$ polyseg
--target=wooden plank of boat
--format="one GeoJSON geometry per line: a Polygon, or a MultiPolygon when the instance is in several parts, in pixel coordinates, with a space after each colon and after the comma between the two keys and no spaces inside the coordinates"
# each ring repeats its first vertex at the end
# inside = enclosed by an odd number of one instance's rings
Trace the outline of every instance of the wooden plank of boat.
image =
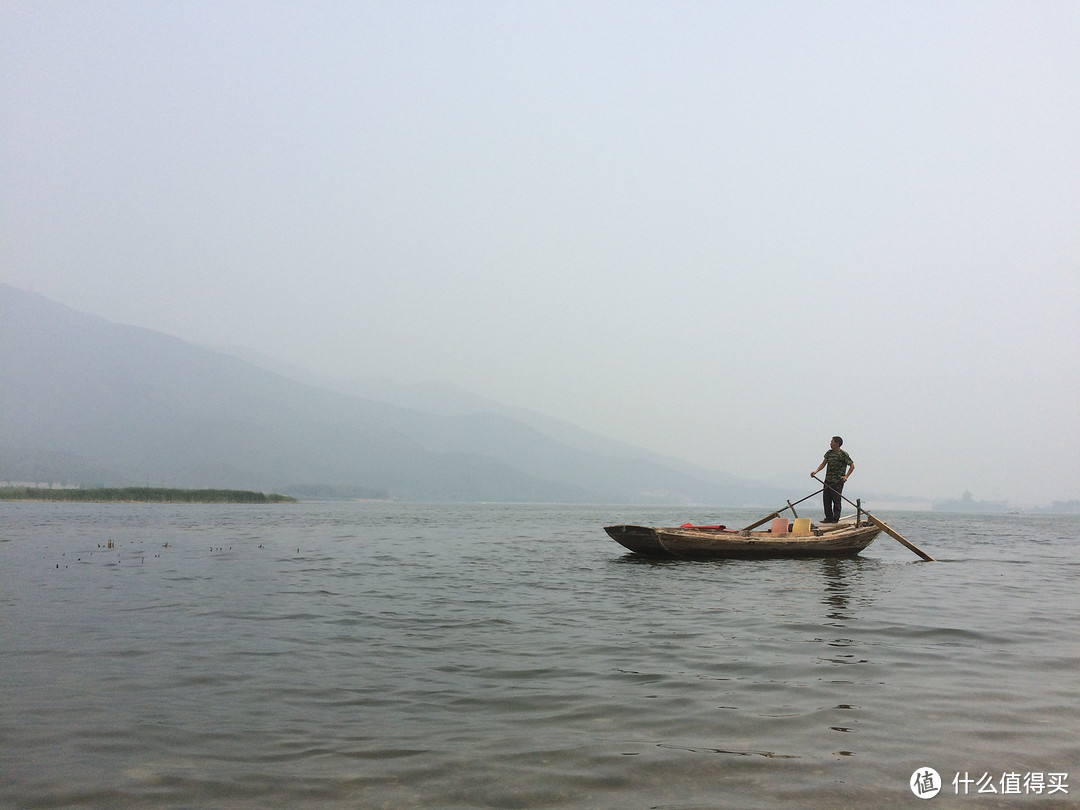
{"type": "Polygon", "coordinates": [[[665,556],[669,554],[661,544],[655,528],[633,525],[614,525],[605,527],[605,531],[615,540],[626,548],[633,552],[648,556],[665,556]]]}
{"type": "Polygon", "coordinates": [[[735,532],[676,527],[650,527],[627,525],[619,525],[604,527],[608,535],[632,552],[648,556],[660,556],[701,559],[854,556],[869,545],[882,530],[873,523],[856,525],[854,521],[843,521],[837,524],[824,524],[811,534],[757,532],[746,530],[735,532]]]}

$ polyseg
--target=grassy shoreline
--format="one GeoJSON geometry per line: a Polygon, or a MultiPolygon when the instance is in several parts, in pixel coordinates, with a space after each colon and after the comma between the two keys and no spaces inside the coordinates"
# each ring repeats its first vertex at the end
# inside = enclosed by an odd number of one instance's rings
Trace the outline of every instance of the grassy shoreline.
{"type": "Polygon", "coordinates": [[[214,503],[247,504],[296,503],[297,499],[283,495],[241,490],[209,489],[184,489],[141,487],[59,489],[27,487],[2,487],[0,491],[0,500],[15,501],[109,502],[162,503],[214,503]]]}

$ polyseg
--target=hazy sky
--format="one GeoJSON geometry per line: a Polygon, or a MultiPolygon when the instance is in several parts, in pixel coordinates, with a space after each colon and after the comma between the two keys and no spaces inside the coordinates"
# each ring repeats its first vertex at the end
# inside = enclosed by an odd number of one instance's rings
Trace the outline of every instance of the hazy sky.
{"type": "Polygon", "coordinates": [[[1079,2],[299,2],[1,2],[0,7],[0,280],[116,321],[149,327],[199,343],[242,345],[332,376],[445,381],[704,465],[752,477],[805,481],[836,432],[858,463],[852,490],[1034,502],[1080,498],[1080,13],[1079,2]]]}

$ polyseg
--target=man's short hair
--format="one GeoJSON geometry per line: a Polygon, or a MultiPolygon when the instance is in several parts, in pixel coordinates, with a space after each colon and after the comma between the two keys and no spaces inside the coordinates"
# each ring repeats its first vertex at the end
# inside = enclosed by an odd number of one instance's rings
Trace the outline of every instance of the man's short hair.
{"type": "Polygon", "coordinates": [[[838,446],[842,446],[843,442],[843,441],[842,437],[838,436],[832,436],[833,440],[836,441],[836,442],[838,446]]]}

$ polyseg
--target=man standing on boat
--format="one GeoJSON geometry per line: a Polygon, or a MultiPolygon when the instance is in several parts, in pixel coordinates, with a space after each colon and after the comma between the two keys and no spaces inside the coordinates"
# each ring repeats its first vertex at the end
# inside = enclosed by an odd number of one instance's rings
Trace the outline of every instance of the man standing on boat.
{"type": "Polygon", "coordinates": [[[841,496],[844,485],[856,467],[853,461],[847,452],[840,449],[844,440],[839,436],[834,436],[831,441],[829,450],[825,453],[821,464],[811,474],[812,478],[825,467],[826,469],[823,493],[824,518],[823,523],[833,523],[838,522],[841,512],[841,496]]]}

